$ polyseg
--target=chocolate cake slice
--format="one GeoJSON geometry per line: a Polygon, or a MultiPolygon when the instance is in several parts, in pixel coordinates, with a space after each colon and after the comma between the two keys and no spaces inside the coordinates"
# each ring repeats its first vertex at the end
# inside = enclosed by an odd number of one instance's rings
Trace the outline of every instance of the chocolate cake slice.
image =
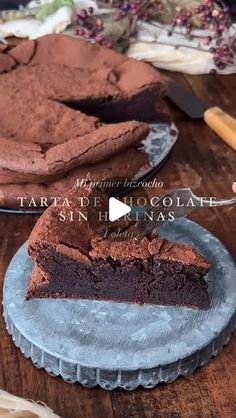
{"type": "Polygon", "coordinates": [[[60,206],[51,206],[42,216],[31,233],[28,250],[35,263],[35,268],[27,289],[27,298],[65,298],[107,300],[145,304],[182,306],[207,309],[209,305],[208,286],[204,278],[211,265],[189,245],[177,245],[166,240],[150,236],[139,239],[135,225],[127,221],[114,223],[104,220],[104,214],[107,209],[108,199],[106,194],[97,189],[93,189],[88,185],[84,188],[71,191],[68,195],[70,206],[65,207],[62,200],[60,206]],[[91,206],[93,201],[99,202],[98,206],[81,207],[79,203],[82,197],[89,199],[91,206]],[[88,211],[88,222],[83,218],[88,211]],[[73,222],[70,220],[73,212],[73,222]]]}

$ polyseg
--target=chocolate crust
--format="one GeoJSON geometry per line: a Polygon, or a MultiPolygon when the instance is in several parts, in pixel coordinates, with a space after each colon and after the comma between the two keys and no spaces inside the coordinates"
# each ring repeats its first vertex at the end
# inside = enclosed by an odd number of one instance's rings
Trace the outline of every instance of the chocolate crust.
{"type": "MultiPolygon", "coordinates": [[[[0,74],[6,72],[7,72],[13,69],[16,65],[16,63],[13,58],[5,53],[3,54],[0,50],[0,74]]],[[[5,52],[5,50],[3,51],[5,52]]]]}
{"type": "Polygon", "coordinates": [[[147,135],[149,131],[149,126],[143,123],[129,121],[115,125],[104,125],[92,132],[83,136],[71,139],[66,143],[60,144],[48,149],[45,153],[40,145],[32,144],[20,144],[16,142],[0,139],[0,147],[2,150],[0,158],[0,175],[5,183],[13,183],[16,178],[18,183],[23,183],[29,181],[36,182],[52,181],[73,169],[88,164],[94,164],[107,158],[118,152],[122,151],[132,146],[138,145],[147,135]]]}
{"type": "MultiPolygon", "coordinates": [[[[135,148],[128,148],[124,153],[122,152],[108,159],[95,164],[91,164],[76,168],[62,178],[47,184],[43,183],[39,184],[32,184],[28,183],[20,184],[0,184],[0,206],[2,207],[19,208],[19,201],[18,197],[23,197],[29,200],[33,198],[38,210],[42,197],[47,199],[50,203],[52,196],[64,196],[68,190],[75,186],[77,181],[86,180],[91,180],[100,181],[115,178],[132,179],[138,172],[141,168],[148,167],[149,163],[148,156],[142,151],[135,148]]],[[[30,210],[35,209],[31,205],[30,210]]],[[[0,183],[5,179],[0,179],[0,183]]]]}

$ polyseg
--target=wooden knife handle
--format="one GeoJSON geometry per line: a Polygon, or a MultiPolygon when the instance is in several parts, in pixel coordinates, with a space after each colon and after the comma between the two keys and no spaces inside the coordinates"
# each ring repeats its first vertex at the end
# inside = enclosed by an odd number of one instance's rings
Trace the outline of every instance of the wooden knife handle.
{"type": "Polygon", "coordinates": [[[236,151],[236,119],[233,118],[218,107],[213,107],[204,112],[204,119],[207,125],[222,139],[233,149],[236,151]]]}

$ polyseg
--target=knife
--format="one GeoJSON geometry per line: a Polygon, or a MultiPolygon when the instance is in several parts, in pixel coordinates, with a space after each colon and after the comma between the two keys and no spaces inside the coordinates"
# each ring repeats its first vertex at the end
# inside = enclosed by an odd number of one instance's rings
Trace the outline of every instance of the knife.
{"type": "Polygon", "coordinates": [[[192,119],[197,119],[202,118],[209,127],[223,140],[234,150],[236,151],[236,120],[225,112],[219,107],[212,107],[207,104],[197,97],[189,90],[169,79],[167,81],[167,97],[179,108],[192,119]]]}

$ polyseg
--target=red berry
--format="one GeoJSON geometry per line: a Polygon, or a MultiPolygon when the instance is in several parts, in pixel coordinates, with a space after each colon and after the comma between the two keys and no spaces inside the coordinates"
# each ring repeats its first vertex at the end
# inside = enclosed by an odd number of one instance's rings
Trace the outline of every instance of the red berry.
{"type": "Polygon", "coordinates": [[[86,10],[85,9],[81,9],[80,13],[79,14],[80,18],[85,19],[87,18],[88,14],[86,10]]]}
{"type": "Polygon", "coordinates": [[[101,43],[104,39],[104,38],[101,34],[97,34],[99,35],[96,35],[95,39],[97,43],[101,43]]]}
{"type": "Polygon", "coordinates": [[[94,29],[92,31],[91,29],[88,33],[89,37],[92,38],[96,35],[96,33],[94,29]]]}
{"type": "Polygon", "coordinates": [[[111,41],[109,41],[106,43],[106,47],[111,48],[109,49],[113,48],[113,45],[111,41]]]}
{"type": "Polygon", "coordinates": [[[98,31],[102,31],[104,28],[103,22],[98,23],[97,21],[96,26],[98,31]]]}
{"type": "Polygon", "coordinates": [[[80,36],[84,36],[85,32],[86,31],[82,28],[80,28],[76,30],[76,35],[80,36]]]}
{"type": "Polygon", "coordinates": [[[224,24],[220,24],[218,27],[218,31],[221,32],[223,32],[225,29],[225,25],[224,24]]]}
{"type": "Polygon", "coordinates": [[[103,26],[103,20],[101,18],[97,18],[96,21],[96,25],[99,26],[103,26]]]}
{"type": "Polygon", "coordinates": [[[220,62],[218,65],[218,68],[221,70],[225,69],[225,65],[226,66],[224,63],[220,62]]]}
{"type": "Polygon", "coordinates": [[[94,29],[94,26],[92,22],[86,22],[86,29],[88,29],[90,31],[94,29]]]}
{"type": "Polygon", "coordinates": [[[202,42],[204,46],[205,45],[209,45],[210,42],[209,37],[205,37],[207,38],[204,38],[202,42]]]}
{"type": "Polygon", "coordinates": [[[224,45],[222,49],[223,49],[224,52],[229,52],[229,47],[226,45],[224,45]]]}
{"type": "Polygon", "coordinates": [[[175,22],[177,25],[181,25],[182,23],[182,18],[180,17],[176,17],[175,22]]]}
{"type": "Polygon", "coordinates": [[[225,15],[222,11],[218,16],[218,19],[222,21],[223,20],[225,19],[225,15]]]}
{"type": "Polygon", "coordinates": [[[220,59],[221,58],[221,54],[216,52],[214,55],[214,58],[216,61],[220,59]]]}
{"type": "Polygon", "coordinates": [[[121,20],[121,16],[120,12],[118,12],[113,15],[113,19],[114,21],[118,21],[121,20]]]}

